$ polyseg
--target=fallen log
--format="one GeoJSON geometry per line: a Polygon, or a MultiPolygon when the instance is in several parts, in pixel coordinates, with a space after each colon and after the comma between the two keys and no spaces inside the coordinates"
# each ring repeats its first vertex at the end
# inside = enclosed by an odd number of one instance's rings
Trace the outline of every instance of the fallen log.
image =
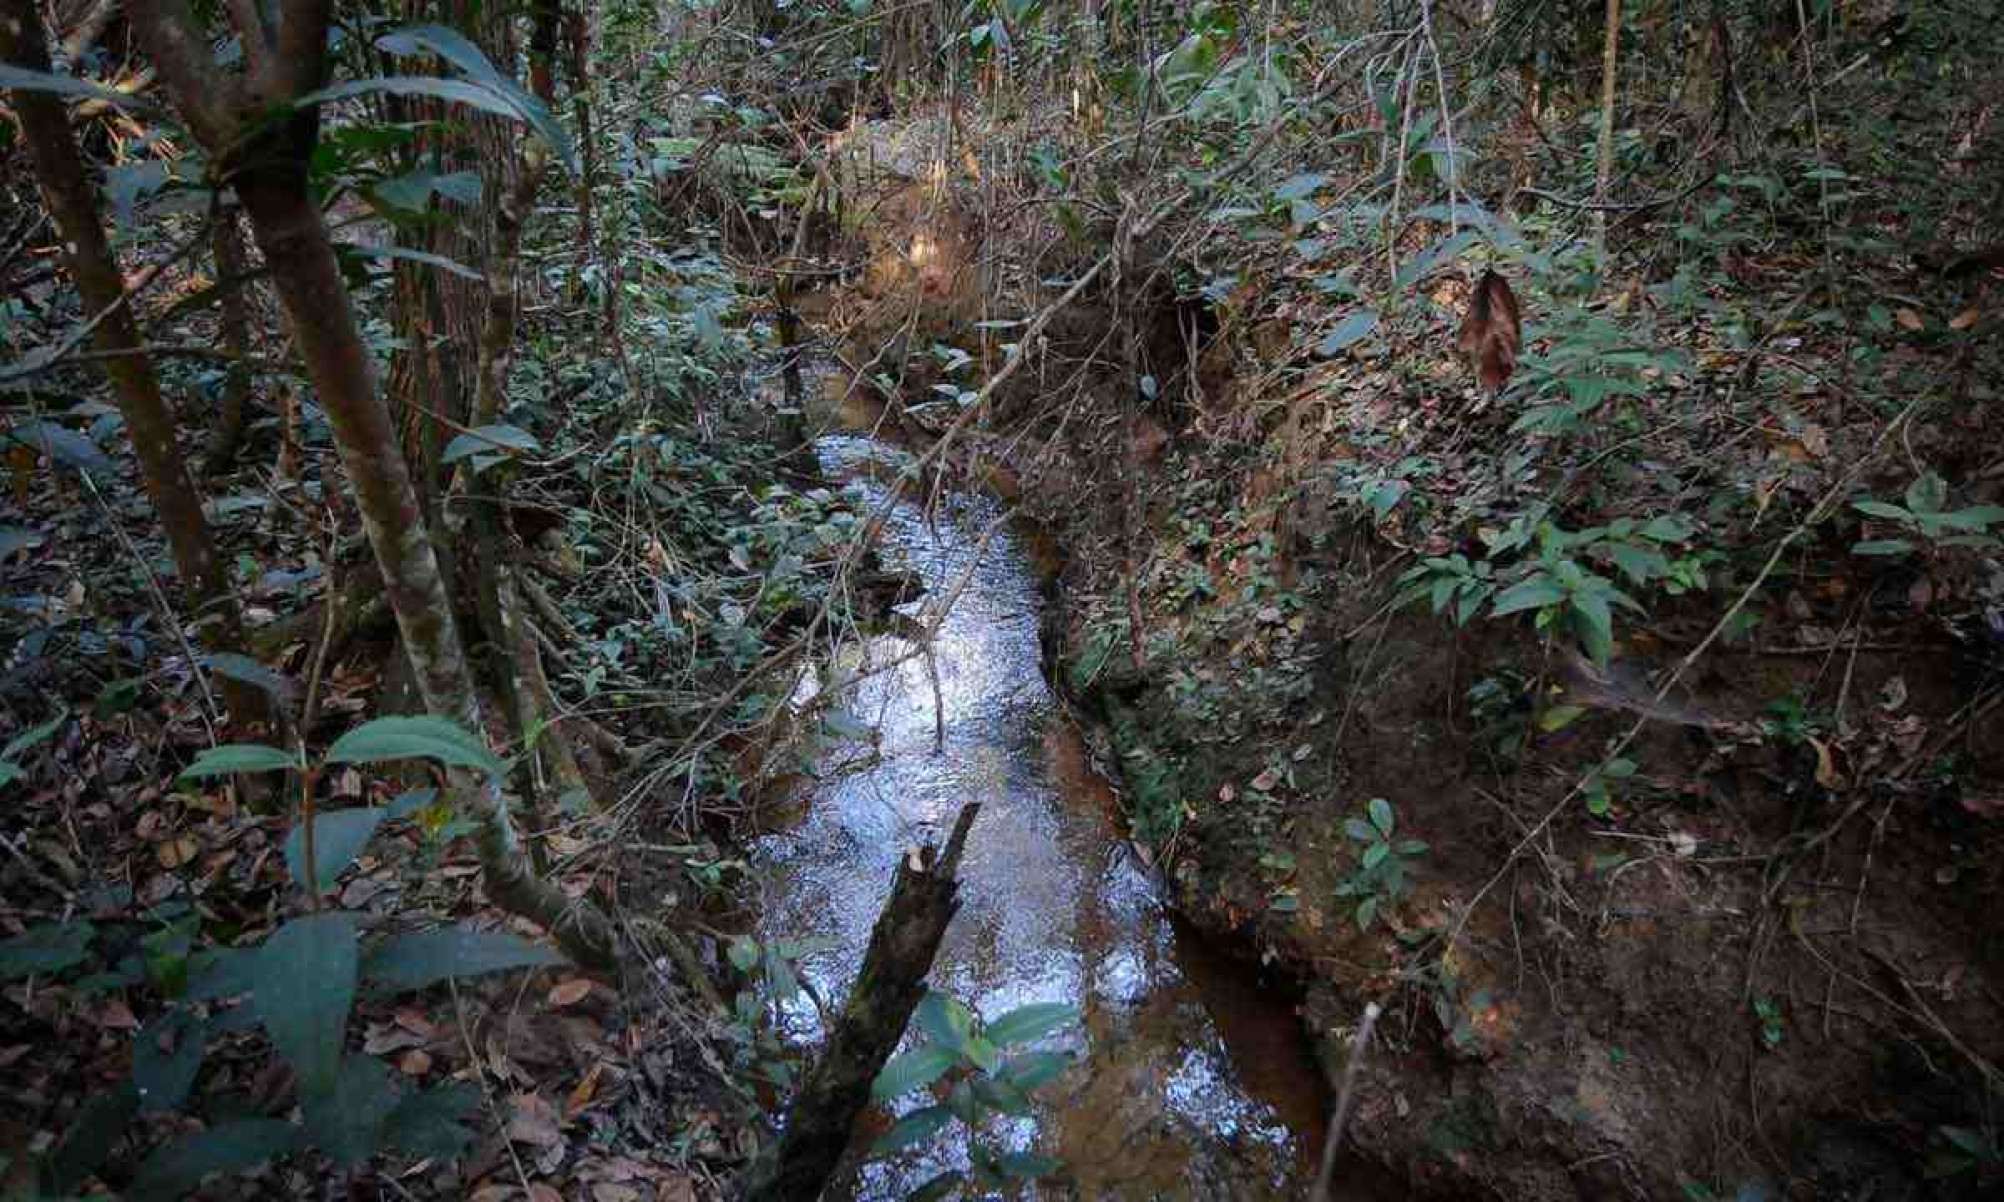
{"type": "Polygon", "coordinates": [[[951,919],[959,907],[956,873],[979,803],[963,805],[943,852],[929,846],[910,850],[899,864],[893,890],[872,931],[862,968],[822,1053],[791,1104],[777,1154],[759,1167],[747,1196],[750,1202],[811,1202],[818,1197],[849,1147],[857,1118],[869,1103],[872,1083],[897,1046],[925,989],[925,980],[951,919]]]}

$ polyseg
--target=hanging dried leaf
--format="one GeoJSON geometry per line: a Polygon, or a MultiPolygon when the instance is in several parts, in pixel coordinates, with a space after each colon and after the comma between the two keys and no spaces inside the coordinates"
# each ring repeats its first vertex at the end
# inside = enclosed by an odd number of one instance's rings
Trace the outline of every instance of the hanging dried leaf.
{"type": "Polygon", "coordinates": [[[1472,293],[1468,312],[1457,338],[1457,349],[1469,358],[1485,391],[1493,394],[1501,390],[1515,370],[1521,341],[1521,325],[1518,302],[1506,281],[1492,269],[1485,272],[1472,293]]]}

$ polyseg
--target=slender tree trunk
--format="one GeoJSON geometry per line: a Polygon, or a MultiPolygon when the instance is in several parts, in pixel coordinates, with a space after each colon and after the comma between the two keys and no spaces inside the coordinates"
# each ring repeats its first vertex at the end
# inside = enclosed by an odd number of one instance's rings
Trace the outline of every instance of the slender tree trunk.
{"type": "Polygon", "coordinates": [[[223,345],[232,358],[225,380],[220,405],[207,450],[205,470],[213,475],[233,465],[241,444],[246,421],[251,380],[248,361],[250,312],[245,290],[251,285],[243,277],[248,273],[237,209],[230,207],[219,210],[212,238],[220,303],[219,315],[223,345]]]}
{"type": "MultiPolygon", "coordinates": [[[[211,650],[239,650],[242,641],[241,616],[223,561],[218,557],[195,486],[177,442],[175,423],[125,297],[123,278],[101,224],[96,195],[71,129],[66,103],[51,94],[17,90],[11,97],[48,211],[63,241],[65,264],[76,283],[87,316],[100,319],[93,335],[139,463],[144,486],[161,520],[201,643],[211,650]]],[[[32,71],[49,72],[50,62],[40,17],[30,0],[0,0],[0,58],[32,71]]],[[[241,726],[266,716],[260,693],[227,678],[221,682],[232,720],[241,726]]]]}
{"type": "MultiPolygon", "coordinates": [[[[481,708],[437,557],[387,408],[383,402],[326,226],[308,191],[306,167],[318,129],[310,112],[280,125],[263,121],[262,110],[320,84],[323,77],[327,8],[305,3],[290,9],[280,31],[238,30],[247,47],[264,42],[271,55],[252,54],[250,89],[218,87],[207,41],[180,0],[128,0],[128,16],[184,117],[237,190],[286,312],[309,378],[328,417],[427,711],[455,720],[477,735],[485,731],[481,708]]],[[[454,794],[478,826],[475,841],[489,898],[551,930],[574,959],[609,967],[615,956],[614,930],[603,914],[587,902],[575,902],[530,871],[497,783],[457,779],[454,794]]]]}
{"type": "Polygon", "coordinates": [[[1602,70],[1601,109],[1599,116],[1597,168],[1595,199],[1595,244],[1597,252],[1604,258],[1606,249],[1607,209],[1613,158],[1613,141],[1621,10],[1621,0],[1607,0],[1602,70]]]}

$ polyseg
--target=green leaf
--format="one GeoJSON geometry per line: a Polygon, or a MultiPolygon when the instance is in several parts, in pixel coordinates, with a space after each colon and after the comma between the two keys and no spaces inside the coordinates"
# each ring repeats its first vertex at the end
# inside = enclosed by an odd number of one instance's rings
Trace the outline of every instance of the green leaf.
{"type": "Polygon", "coordinates": [[[1316,346],[1316,355],[1327,358],[1340,353],[1372,332],[1379,322],[1379,313],[1370,309],[1360,309],[1352,312],[1342,319],[1316,346]]]}
{"type": "Polygon", "coordinates": [[[1669,573],[1670,567],[1667,558],[1660,552],[1649,548],[1639,547],[1631,543],[1614,542],[1605,544],[1606,553],[1620,571],[1636,584],[1644,584],[1651,580],[1669,573]]]}
{"type": "Polygon", "coordinates": [[[12,91],[74,96],[104,101],[124,106],[134,106],[140,103],[138,98],[94,82],[74,76],[35,71],[0,62],[0,87],[12,91]]]}
{"type": "Polygon", "coordinates": [[[512,425],[496,424],[479,427],[452,439],[441,454],[440,462],[449,464],[478,453],[504,450],[537,452],[542,449],[540,442],[530,433],[512,425]]]}
{"type": "Polygon", "coordinates": [[[1416,856],[1428,852],[1429,846],[1425,841],[1409,839],[1400,841],[1395,848],[1401,856],[1416,856]]]}
{"type": "Polygon", "coordinates": [[[505,777],[508,765],[491,751],[482,740],[449,720],[432,715],[380,717],[345,733],[329,750],[325,759],[330,763],[369,763],[420,758],[435,759],[449,766],[472,768],[495,778],[505,777]]]}
{"type": "Polygon", "coordinates": [[[57,973],[81,963],[86,957],[96,929],[89,921],[78,919],[66,922],[42,924],[29,928],[22,934],[0,943],[0,981],[33,975],[57,973]]]}
{"type": "Polygon", "coordinates": [[[1008,1012],[985,1026],[984,1035],[995,1045],[1006,1047],[1028,1042],[1061,1028],[1077,1024],[1080,1020],[1079,1010],[1069,1005],[1058,1003],[1033,1003],[1008,1012]]]}
{"type": "Polygon", "coordinates": [[[431,252],[393,245],[377,245],[367,246],[341,242],[337,247],[340,253],[363,259],[379,260],[384,259],[409,261],[435,267],[466,279],[483,282],[485,277],[479,270],[451,258],[431,252]]]}
{"type": "Polygon", "coordinates": [[[188,1097],[204,1058],[205,1042],[202,1024],[186,1010],[176,1010],[164,1021],[147,1025],[134,1033],[132,1081],[143,1112],[150,1113],[179,1108],[188,1097]],[[164,1035],[168,1046],[162,1047],[164,1035]]]}
{"type": "Polygon", "coordinates": [[[1915,545],[1912,541],[1904,539],[1892,539],[1888,540],[1866,540],[1854,544],[1851,549],[1854,554],[1870,556],[1887,556],[1907,554],[1913,550],[1915,545]]]}
{"type": "Polygon", "coordinates": [[[375,45],[392,54],[415,55],[428,50],[454,65],[470,80],[499,96],[548,143],[570,173],[577,174],[577,162],[567,133],[539,100],[496,69],[476,45],[457,31],[441,25],[422,25],[395,30],[378,38],[375,45]]]}
{"type": "Polygon", "coordinates": [[[68,718],[67,712],[63,712],[45,722],[19,733],[0,750],[0,761],[13,762],[23,753],[52,736],[68,718]]]}
{"type": "Polygon", "coordinates": [[[78,1192],[85,1181],[108,1160],[139,1110],[140,1096],[132,1084],[127,1082],[114,1089],[98,1092],[86,1103],[47,1162],[48,1182],[56,1196],[65,1197],[78,1192]]]}
{"type": "Polygon", "coordinates": [[[448,1082],[430,1089],[408,1093],[391,1113],[386,1123],[387,1139],[391,1144],[414,1157],[428,1157],[446,1162],[458,1157],[473,1140],[475,1134],[461,1122],[477,1108],[480,1098],[479,1088],[469,1083],[448,1082]]]}
{"type": "Polygon", "coordinates": [[[178,1198],[192,1190],[208,1173],[245,1169],[299,1148],[302,1136],[298,1127],[276,1119],[246,1119],[225,1123],[184,1138],[159,1149],[141,1165],[131,1187],[131,1196],[140,1200],[178,1198]]]}
{"type": "Polygon", "coordinates": [[[1863,500],[1852,503],[1855,509],[1869,515],[1905,523],[1911,521],[1914,515],[1906,509],[1896,505],[1875,500],[1863,500]]]}
{"type": "Polygon", "coordinates": [[[1391,850],[1390,845],[1384,842],[1375,842],[1366,847],[1361,859],[1361,864],[1364,869],[1371,869],[1383,862],[1391,850]]]}
{"type": "Polygon", "coordinates": [[[1933,514],[1941,511],[1947,500],[1947,484],[1940,475],[1930,471],[1921,474],[1907,489],[1904,497],[1907,508],[1915,514],[1933,514]]]}
{"type": "Polygon", "coordinates": [[[977,1100],[990,1109],[1005,1114],[1020,1116],[1031,1112],[1031,1102],[1022,1090],[1012,1084],[995,1077],[977,1076],[971,1082],[973,1093],[977,1100]]]}
{"type": "Polygon", "coordinates": [[[1380,900],[1374,895],[1365,898],[1359,905],[1356,912],[1356,920],[1360,930],[1368,930],[1376,916],[1380,900]]]}
{"type": "Polygon", "coordinates": [[[516,969],[554,965],[566,962],[556,951],[504,931],[479,931],[461,925],[393,936],[373,946],[363,963],[361,975],[371,982],[394,991],[418,990],[450,977],[468,977],[516,969]]]}
{"type": "Polygon", "coordinates": [[[1021,1091],[1029,1092],[1057,1078],[1070,1065],[1070,1058],[1062,1053],[1044,1051],[1029,1053],[1013,1057],[1002,1065],[996,1076],[1021,1091]]]}
{"type": "Polygon", "coordinates": [[[958,1052],[964,1049],[974,1025],[973,1015],[963,1003],[939,991],[930,991],[917,1006],[916,1018],[919,1028],[939,1044],[958,1052]]]}
{"type": "Polygon", "coordinates": [[[1553,706],[1545,710],[1538,718],[1538,725],[1541,730],[1550,733],[1562,730],[1587,712],[1584,706],[1565,704],[1553,706]]]}
{"type": "Polygon", "coordinates": [[[347,913],[331,912],[294,918],[271,935],[257,952],[253,972],[253,1003],[277,1050],[295,1070],[303,1097],[334,1091],[340,1071],[347,1022],[357,984],[357,931],[354,918],[347,913]]]}
{"type": "Polygon", "coordinates": [[[1501,617],[1525,610],[1540,609],[1560,603],[1568,594],[1548,576],[1540,573],[1522,581],[1503,591],[1495,600],[1491,613],[1491,617],[1501,617]]]}
{"type": "Polygon", "coordinates": [[[951,1121],[952,1115],[944,1106],[934,1105],[915,1110],[903,1116],[871,1146],[871,1155],[886,1155],[932,1138],[951,1121]]]}
{"type": "Polygon", "coordinates": [[[1367,810],[1372,824],[1382,836],[1389,837],[1395,829],[1395,815],[1391,805],[1385,798],[1372,798],[1367,804],[1367,810]]]}
{"type": "Polygon", "coordinates": [[[297,767],[299,762],[289,753],[278,748],[260,744],[226,744],[205,750],[180,774],[178,779],[201,778],[247,772],[281,771],[297,767]]]}
{"type": "Polygon", "coordinates": [[[1582,621],[1582,637],[1588,651],[1596,663],[1604,663],[1612,648],[1612,627],[1611,610],[1605,597],[1591,589],[1581,589],[1570,594],[1570,605],[1582,621]]]}
{"type": "Polygon", "coordinates": [[[363,1162],[380,1150],[387,1121],[401,1100],[399,1086],[382,1063],[369,1055],[350,1055],[343,1060],[332,1090],[324,1094],[306,1093],[301,1100],[305,1126],[316,1145],[340,1166],[349,1167],[363,1162]]]}
{"type": "Polygon", "coordinates": [[[1344,828],[1346,833],[1351,839],[1362,842],[1371,842],[1378,839],[1378,832],[1368,823],[1361,819],[1347,817],[1344,821],[1344,828]]]}
{"type": "Polygon", "coordinates": [[[1000,1060],[999,1051],[994,1043],[981,1036],[971,1036],[962,1048],[962,1055],[985,1072],[992,1072],[999,1067],[1000,1060]]]}
{"type": "Polygon", "coordinates": [[[727,958],[740,972],[748,974],[758,964],[761,954],[760,946],[755,940],[744,937],[736,937],[729,943],[727,950],[727,958]]]}
{"type": "Polygon", "coordinates": [[[887,1062],[872,1084],[872,1097],[878,1101],[889,1101],[917,1089],[929,1086],[961,1061],[955,1050],[936,1044],[925,1044],[893,1058],[887,1062]]]}
{"type": "MultiPolygon", "coordinates": [[[[322,894],[334,891],[336,879],[355,859],[388,813],[386,808],[362,806],[338,811],[316,813],[313,820],[314,858],[312,881],[322,894]]],[[[295,823],[284,844],[285,860],[294,878],[302,888],[310,888],[305,861],[305,825],[295,823]]]]}
{"type": "Polygon", "coordinates": [[[1004,1175],[1018,1179],[1031,1179],[1050,1175],[1062,1169],[1062,1162],[1052,1157],[1030,1152],[1011,1152],[1000,1157],[997,1164],[1004,1175]]]}

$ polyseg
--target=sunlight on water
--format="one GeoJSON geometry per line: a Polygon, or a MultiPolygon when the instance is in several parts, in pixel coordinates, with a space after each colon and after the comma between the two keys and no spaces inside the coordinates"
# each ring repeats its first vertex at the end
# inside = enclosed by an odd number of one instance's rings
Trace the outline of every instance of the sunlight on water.
{"type": "MultiPolygon", "coordinates": [[[[885,563],[921,572],[929,591],[907,610],[929,623],[933,607],[957,596],[934,641],[938,685],[908,642],[880,637],[845,667],[851,714],[880,730],[878,755],[853,747],[834,757],[851,768],[813,783],[799,824],[759,840],[756,857],[765,889],[761,933],[774,937],[825,937],[838,949],[808,958],[803,975],[833,1005],[846,994],[904,849],[945,835],[964,800],[984,801],[962,868],[961,905],[931,979],[990,1018],[1031,1001],[1068,1001],[1085,1014],[1084,1028],[1066,1037],[1083,1062],[1043,1092],[1038,1116],[995,1125],[990,1133],[1011,1149],[1032,1148],[1063,1158],[1073,1185],[1044,1195],[1101,1198],[1290,1196],[1320,1113],[1319,1085],[1285,1001],[1261,995],[1238,965],[1201,974],[1219,988],[1194,983],[1184,964],[1202,953],[1177,935],[1112,820],[1110,793],[1085,765],[1083,750],[1041,676],[1037,638],[1040,595],[1024,555],[994,498],[976,494],[943,498],[930,519],[913,503],[891,512],[882,544],[885,563]],[[1234,1028],[1266,1023],[1293,1052],[1294,1068],[1262,1064],[1263,1092],[1249,1091],[1207,1005],[1230,1004],[1234,1028]]],[[[965,1148],[945,1137],[935,1146],[863,1167],[842,1187],[867,1199],[896,1198],[944,1168],[964,1166],[965,1148]]],[[[851,484],[872,512],[886,494],[882,482],[904,462],[901,453],[865,439],[836,437],[818,443],[824,471],[851,484]]],[[[819,1017],[805,998],[785,1015],[792,1037],[818,1040],[819,1017]]]]}

